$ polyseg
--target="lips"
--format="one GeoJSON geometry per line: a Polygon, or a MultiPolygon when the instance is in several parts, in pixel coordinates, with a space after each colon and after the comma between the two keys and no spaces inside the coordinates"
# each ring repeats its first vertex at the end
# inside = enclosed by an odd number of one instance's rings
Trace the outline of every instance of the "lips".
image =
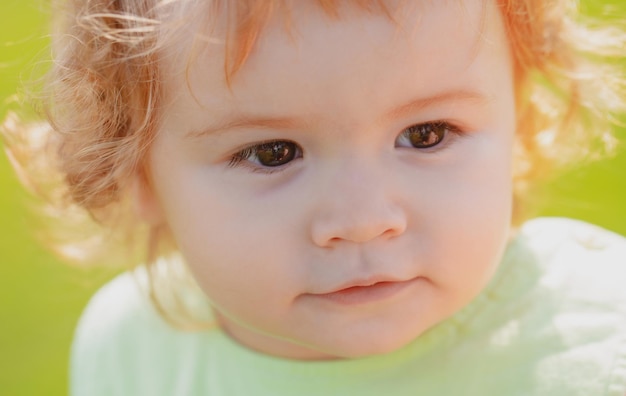
{"type": "Polygon", "coordinates": [[[385,300],[391,298],[418,281],[421,278],[417,277],[412,279],[401,281],[392,280],[390,281],[382,281],[358,282],[347,285],[329,293],[314,294],[315,297],[335,303],[343,305],[352,305],[372,303],[385,300]]]}

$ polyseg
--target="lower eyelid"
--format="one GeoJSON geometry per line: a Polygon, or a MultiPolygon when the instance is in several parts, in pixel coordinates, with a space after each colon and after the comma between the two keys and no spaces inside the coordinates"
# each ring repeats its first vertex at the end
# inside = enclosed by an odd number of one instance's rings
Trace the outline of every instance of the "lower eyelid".
{"type": "Polygon", "coordinates": [[[467,133],[458,128],[449,130],[444,138],[440,143],[434,146],[426,148],[404,147],[399,147],[404,149],[408,149],[414,152],[431,155],[436,155],[445,152],[453,147],[456,142],[466,137],[467,133]]]}
{"type": "Polygon", "coordinates": [[[286,164],[280,166],[270,167],[263,166],[252,163],[247,161],[243,161],[238,165],[245,168],[252,173],[265,174],[273,174],[282,172],[287,170],[294,165],[290,165],[302,157],[297,157],[293,160],[286,164]]]}

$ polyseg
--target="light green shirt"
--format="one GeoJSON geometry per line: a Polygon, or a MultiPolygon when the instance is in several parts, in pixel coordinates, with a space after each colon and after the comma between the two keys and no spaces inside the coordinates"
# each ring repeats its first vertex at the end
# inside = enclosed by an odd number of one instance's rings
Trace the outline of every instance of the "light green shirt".
{"type": "Polygon", "coordinates": [[[292,361],[259,354],[237,344],[218,329],[197,333],[188,333],[173,329],[159,317],[128,274],[113,280],[94,296],[79,323],[72,351],[71,388],[73,396],[158,395],[264,396],[305,395],[442,395],[467,396],[509,395],[626,396],[626,239],[585,223],[563,219],[538,219],[526,223],[508,248],[498,273],[481,295],[455,315],[431,329],[409,345],[393,353],[360,359],[317,362],[292,361]]]}

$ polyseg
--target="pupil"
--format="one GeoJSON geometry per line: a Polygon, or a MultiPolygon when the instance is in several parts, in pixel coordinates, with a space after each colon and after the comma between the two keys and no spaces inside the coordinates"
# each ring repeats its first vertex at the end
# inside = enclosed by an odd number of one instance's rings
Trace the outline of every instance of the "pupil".
{"type": "Polygon", "coordinates": [[[295,148],[293,143],[285,142],[270,142],[259,147],[256,154],[259,161],[262,165],[271,167],[283,165],[294,159],[295,153],[295,148]]]}

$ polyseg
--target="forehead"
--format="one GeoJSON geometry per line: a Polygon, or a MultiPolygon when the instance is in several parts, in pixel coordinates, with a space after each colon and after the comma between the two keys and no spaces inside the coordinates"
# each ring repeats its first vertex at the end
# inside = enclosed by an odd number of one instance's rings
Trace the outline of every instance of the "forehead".
{"type": "Polygon", "coordinates": [[[478,54],[486,52],[491,56],[508,57],[508,49],[500,14],[494,1],[463,1],[445,1],[387,2],[387,9],[372,12],[353,6],[343,6],[336,17],[326,12],[313,1],[294,2],[288,13],[276,11],[258,34],[246,38],[254,41],[234,42],[235,33],[226,24],[228,9],[220,9],[210,18],[200,12],[178,31],[178,39],[173,41],[162,59],[166,91],[174,101],[185,86],[199,103],[221,110],[228,110],[235,101],[241,105],[241,93],[245,91],[246,99],[256,103],[268,100],[268,96],[293,96],[324,88],[336,102],[341,103],[341,96],[333,95],[334,87],[348,85],[351,92],[359,92],[367,99],[379,89],[370,79],[375,75],[385,77],[388,90],[400,90],[406,82],[393,76],[413,74],[418,85],[415,90],[430,91],[433,84],[455,84],[454,76],[477,77],[470,69],[481,67],[475,61],[478,54]],[[229,64],[236,63],[240,44],[247,56],[241,67],[229,82],[228,77],[229,64]],[[252,43],[250,52],[244,50],[252,43]]]}
{"type": "Polygon", "coordinates": [[[164,56],[179,55],[184,51],[195,52],[201,48],[212,47],[214,51],[226,50],[226,73],[238,71],[256,45],[257,39],[262,33],[277,27],[281,34],[286,34],[293,40],[301,36],[307,25],[315,24],[326,18],[327,27],[331,27],[333,21],[347,20],[364,14],[385,16],[388,22],[393,22],[399,30],[404,29],[413,30],[421,23],[428,23],[429,19],[436,19],[437,12],[454,10],[464,18],[476,16],[475,10],[480,9],[483,18],[490,0],[418,0],[414,1],[398,0],[353,0],[349,1],[327,0],[306,0],[295,2],[280,0],[243,0],[231,2],[217,0],[207,1],[180,0],[167,2],[162,12],[162,40],[165,44],[164,56]]]}

